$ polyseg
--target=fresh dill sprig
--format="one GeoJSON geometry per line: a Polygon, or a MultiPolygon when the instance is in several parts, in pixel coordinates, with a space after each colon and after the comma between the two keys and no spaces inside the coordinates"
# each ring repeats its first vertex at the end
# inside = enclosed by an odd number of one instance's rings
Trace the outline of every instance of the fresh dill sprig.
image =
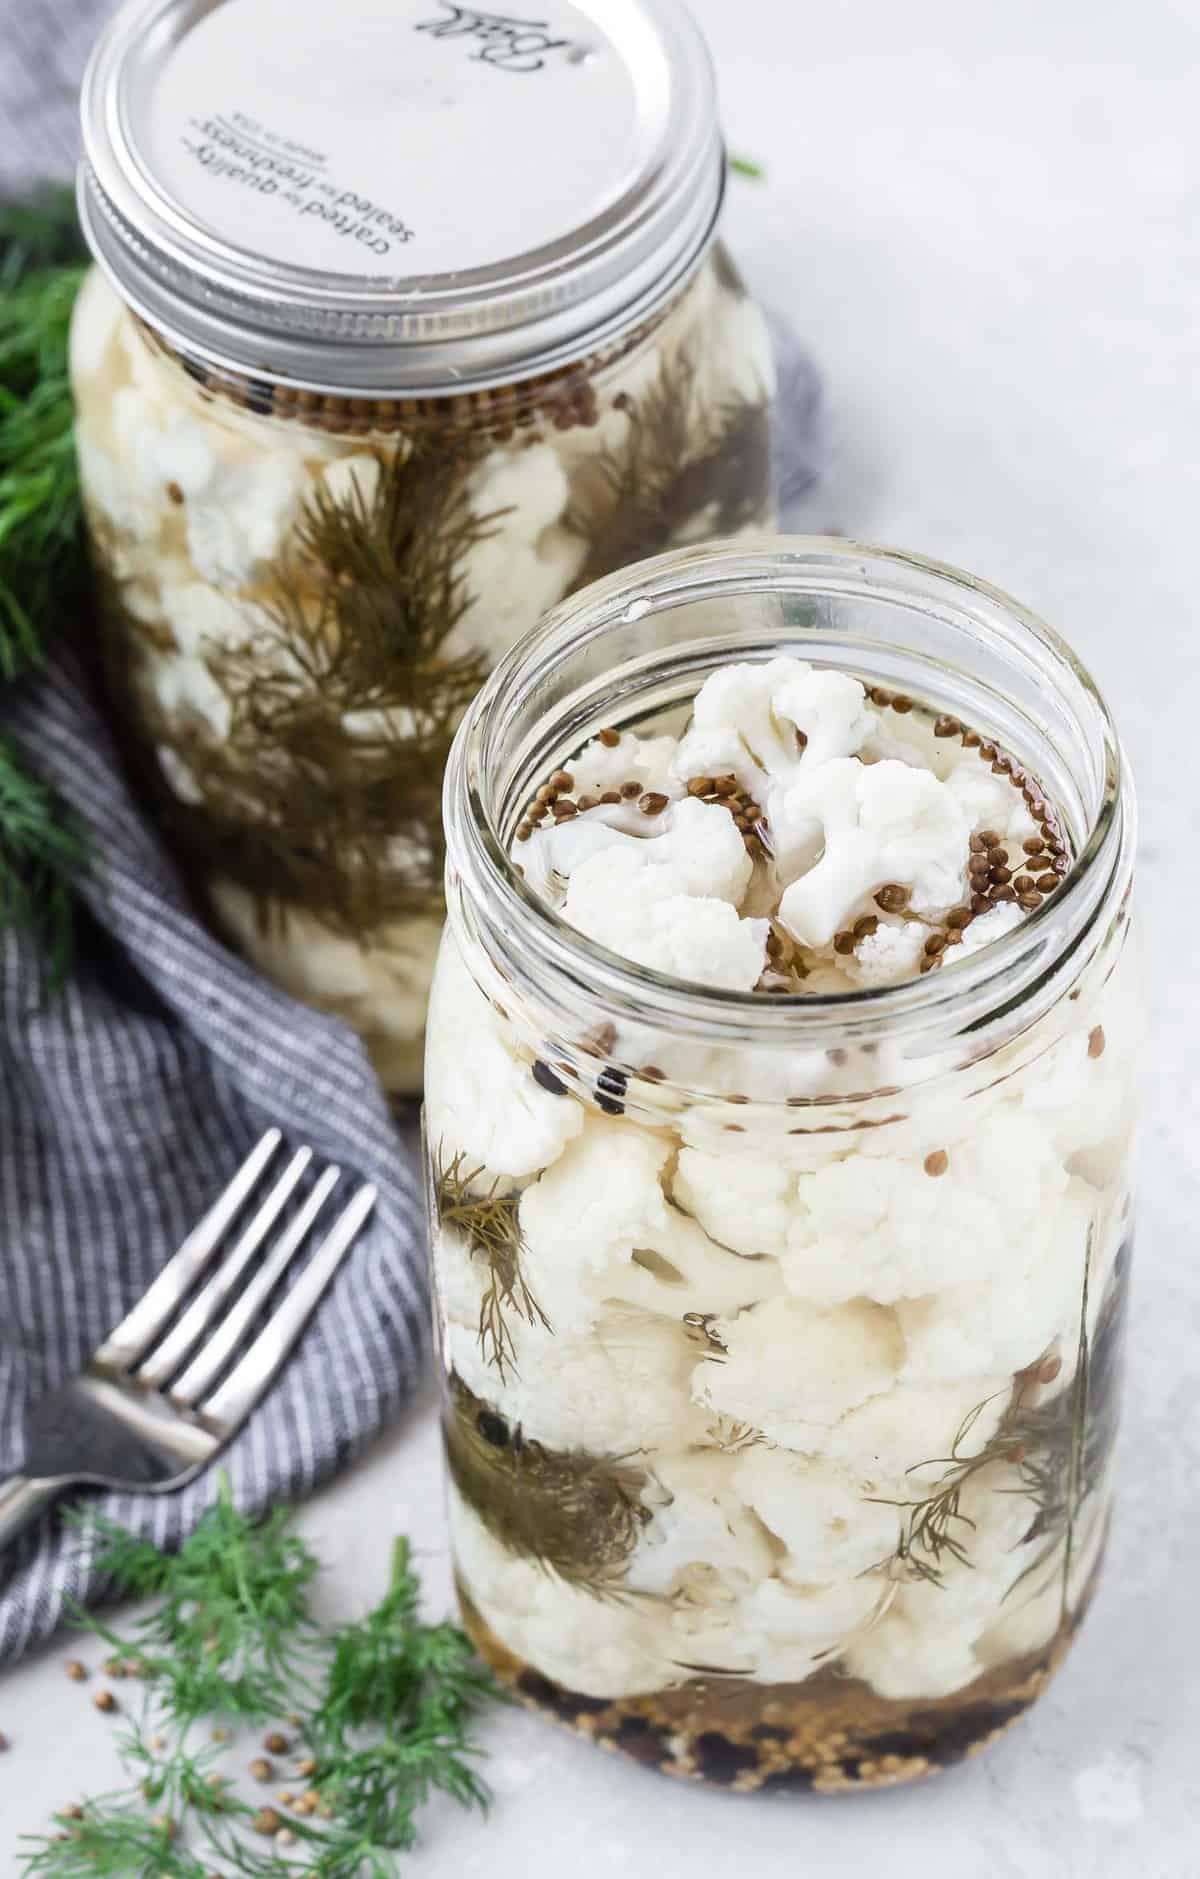
{"type": "MultiPolygon", "coordinates": [[[[0,207],[0,683],[11,681],[38,662],[53,631],[80,603],[86,590],[86,561],[73,432],[73,410],[67,368],[69,320],[82,277],[82,244],[67,191],[60,192],[25,206],[0,207]]],[[[81,856],[81,840],[52,791],[33,777],[10,743],[0,740],[0,928],[19,925],[37,938],[47,981],[53,983],[67,968],[71,939],[70,878],[81,856]]]]}
{"type": "Polygon", "coordinates": [[[462,1631],[450,1623],[425,1624],[420,1617],[420,1584],[405,1540],[395,1543],[390,1581],[382,1601],[365,1617],[325,1634],[312,1616],[310,1599],[320,1564],[283,1511],[256,1522],[238,1512],[223,1481],[217,1501],[176,1555],[169,1556],[104,1519],[81,1523],[98,1543],[94,1560],[115,1590],[154,1600],[154,1608],[123,1636],[93,1616],[80,1620],[113,1651],[109,1673],[141,1679],[145,1706],[120,1745],[128,1785],[119,1792],[62,1808],[53,1832],[28,1840],[21,1856],[24,1879],[204,1879],[217,1870],[254,1879],[394,1879],[395,1857],[416,1845],[419,1813],[431,1795],[442,1792],[466,1807],[485,1809],[489,1795],[476,1769],[472,1727],[481,1706],[499,1693],[462,1631]],[[300,1758],[292,1781],[306,1794],[294,1809],[251,1806],[236,1793],[224,1771],[229,1731],[213,1729],[196,1745],[198,1725],[215,1721],[252,1724],[287,1718],[286,1753],[300,1758]],[[307,1799],[319,1792],[320,1813],[307,1799]]]}
{"type": "Polygon", "coordinates": [[[117,1660],[149,1677],[170,1720],[182,1726],[202,1717],[230,1717],[256,1723],[293,1709],[297,1682],[303,1678],[316,1635],[307,1596],[319,1569],[315,1557],[291,1527],[288,1512],[278,1509],[253,1526],[235,1508],[227,1480],[222,1478],[217,1497],[177,1555],[170,1557],[99,1516],[87,1523],[98,1544],[94,1567],[120,1594],[155,1598],[158,1602],[124,1640],[110,1633],[99,1619],[86,1622],[111,1644],[117,1660]]]}
{"type": "Polygon", "coordinates": [[[553,1326],[528,1285],[522,1266],[524,1238],[519,1219],[520,1191],[500,1192],[500,1183],[494,1179],[485,1190],[478,1186],[484,1167],[469,1168],[466,1156],[459,1152],[446,1164],[439,1153],[434,1179],[439,1223],[462,1233],[472,1257],[482,1261],[488,1273],[481,1301],[478,1333],[481,1351],[503,1380],[507,1367],[515,1365],[515,1345],[508,1315],[511,1311],[528,1324],[540,1323],[548,1332],[553,1326]]]}

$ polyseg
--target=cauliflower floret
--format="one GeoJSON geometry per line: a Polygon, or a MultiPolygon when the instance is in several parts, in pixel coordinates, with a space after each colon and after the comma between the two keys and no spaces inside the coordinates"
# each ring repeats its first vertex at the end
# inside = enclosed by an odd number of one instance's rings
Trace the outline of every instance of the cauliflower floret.
{"type": "MultiPolygon", "coordinates": [[[[748,885],[752,867],[739,834],[725,810],[690,798],[673,806],[663,833],[642,840],[617,835],[577,865],[570,876],[561,914],[577,929],[622,956],[648,968],[731,990],[751,990],[761,973],[769,927],[765,920],[740,920],[735,906],[748,885]]],[[[547,831],[544,839],[552,841],[557,831],[547,831]]]]}
{"type": "Polygon", "coordinates": [[[900,1510],[872,1497],[879,1486],[869,1478],[859,1479],[826,1460],[803,1458],[788,1451],[756,1445],[741,1458],[734,1482],[740,1495],[789,1551],[784,1571],[788,1578],[805,1584],[831,1578],[854,1578],[893,1556],[900,1536],[900,1510]]]}
{"type": "Polygon", "coordinates": [[[747,1152],[739,1156],[684,1147],[679,1156],[672,1192],[679,1205],[696,1219],[712,1239],[744,1255],[776,1257],[784,1251],[794,1189],[794,1176],[785,1164],[747,1152]]]}
{"type": "Polygon", "coordinates": [[[126,312],[124,305],[99,269],[93,267],[85,277],[74,306],[70,332],[70,367],[72,382],[77,392],[86,380],[99,377],[109,360],[113,341],[126,312]]]}
{"type": "Polygon", "coordinates": [[[608,745],[596,737],[568,764],[576,795],[599,795],[619,788],[625,782],[638,781],[644,791],[658,792],[676,798],[683,794],[682,785],[672,777],[671,765],[678,746],[674,736],[642,737],[625,732],[616,744],[608,745]]]}
{"type": "Polygon", "coordinates": [[[875,932],[865,936],[856,943],[852,962],[848,959],[843,964],[861,984],[868,986],[897,983],[917,975],[929,929],[919,921],[893,922],[882,921],[875,932]]]}
{"type": "Polygon", "coordinates": [[[445,648],[452,657],[474,649],[496,654],[505,650],[566,592],[586,557],[587,545],[581,536],[562,525],[571,496],[568,478],[556,452],[544,442],[495,449],[471,472],[466,491],[471,511],[478,518],[495,517],[499,524],[462,557],[461,575],[469,603],[445,648]]]}
{"type": "Polygon", "coordinates": [[[782,794],[771,822],[778,846],[796,861],[820,855],[785,891],[780,904],[779,919],[802,945],[826,948],[857,906],[888,882],[907,885],[913,913],[938,916],[963,899],[970,825],[949,788],[930,773],[890,759],[868,766],[849,756],[833,760],[807,774],[803,768],[782,794]]]}
{"type": "Polygon", "coordinates": [[[998,940],[1021,924],[1024,917],[1020,908],[1013,903],[1001,903],[975,920],[964,930],[959,950],[959,956],[966,956],[979,951],[998,940]]]}
{"type": "Polygon", "coordinates": [[[795,1584],[788,1576],[766,1580],[745,1600],[743,1624],[758,1633],[757,1676],[768,1683],[802,1681],[822,1662],[842,1653],[869,1625],[886,1590],[873,1578],[852,1578],[832,1583],[795,1584]]]}
{"type": "Polygon", "coordinates": [[[923,1161],[894,1159],[884,1155],[856,1156],[799,1177],[796,1212],[788,1233],[782,1271],[789,1290],[826,1306],[862,1295],[888,1305],[997,1276],[1010,1265],[1014,1240],[1030,1235],[1042,1240],[1039,1222],[1066,1189],[1068,1177],[1043,1135],[1010,1105],[980,1121],[974,1137],[947,1153],[935,1151],[923,1161]]]}
{"type": "Polygon", "coordinates": [[[953,1383],[897,1383],[894,1388],[850,1411],[830,1432],[824,1447],[825,1460],[871,1486],[870,1491],[896,1501],[910,1499],[940,1475],[969,1418],[970,1426],[961,1436],[958,1453],[969,1457],[984,1449],[999,1427],[1011,1394],[1012,1375],[977,1376],[953,1383]]]}
{"type": "MultiPolygon", "coordinates": [[[[597,1309],[587,1330],[571,1336],[508,1313],[515,1354],[502,1379],[478,1342],[478,1312],[464,1323],[466,1305],[479,1278],[460,1267],[442,1301],[457,1317],[445,1327],[446,1359],[474,1394],[495,1404],[513,1427],[520,1426],[525,1436],[553,1448],[619,1456],[682,1448],[704,1436],[704,1419],[690,1400],[689,1381],[696,1354],[679,1324],[617,1310],[597,1309]]],[[[445,1265],[460,1259],[457,1248],[444,1252],[445,1265]]]]}
{"type": "Polygon", "coordinates": [[[663,1596],[683,1588],[698,1605],[709,1601],[706,1595],[714,1591],[724,1604],[750,1590],[772,1571],[776,1560],[766,1533],[734,1492],[736,1469],[733,1459],[715,1456],[711,1451],[700,1455],[681,1455],[655,1464],[655,1484],[665,1497],[639,1541],[626,1578],[631,1589],[663,1596]]]}
{"type": "Polygon", "coordinates": [[[910,1588],[902,1587],[884,1618],[853,1641],[842,1660],[848,1674],[863,1679],[882,1696],[893,1700],[942,1698],[966,1686],[979,1675],[981,1667],[973,1648],[979,1629],[974,1619],[927,1621],[925,1611],[915,1615],[906,1605],[910,1588]]]}
{"type": "Polygon", "coordinates": [[[670,1143],[630,1126],[592,1120],[548,1172],[521,1195],[520,1220],[525,1242],[524,1269],[531,1288],[559,1332],[586,1325],[596,1302],[620,1303],[679,1320],[687,1313],[733,1311],[781,1288],[777,1267],[739,1258],[710,1241],[700,1228],[666,1200],[661,1180],[670,1154],[670,1143]]]}
{"type": "Polygon", "coordinates": [[[498,1018],[468,972],[456,944],[448,937],[440,955],[430,1002],[430,1049],[426,1064],[425,1103],[428,1137],[435,1151],[451,1154],[460,1151],[494,1175],[523,1176],[549,1166],[583,1127],[585,1113],[581,1105],[567,1094],[550,1094],[535,1081],[528,1066],[512,1056],[498,1018]]]}
{"type": "Polygon", "coordinates": [[[782,1445],[812,1453],[822,1447],[828,1430],[850,1409],[891,1387],[904,1352],[892,1314],[875,1305],[858,1300],[833,1311],[819,1311],[792,1299],[770,1299],[732,1319],[718,1320],[711,1330],[727,1351],[724,1359],[701,1361],[694,1375],[693,1391],[697,1401],[734,1420],[751,1424],[782,1445]]]}
{"type": "Polygon", "coordinates": [[[1026,1231],[1012,1230],[1009,1258],[990,1278],[920,1299],[904,1300],[896,1307],[907,1349],[904,1376],[915,1381],[940,1381],[1017,1372],[1061,1339],[1069,1355],[1072,1332],[1077,1323],[1092,1212],[1091,1190],[1074,1177],[1065,1190],[1026,1231]]]}
{"type": "Polygon", "coordinates": [[[509,1553],[493,1537],[451,1485],[447,1504],[455,1556],[467,1591],[491,1631],[521,1662],[530,1664],[569,1690],[595,1698],[615,1698],[651,1692],[679,1679],[679,1673],[672,1660],[669,1620],[639,1600],[602,1600],[559,1579],[536,1560],[509,1553]]]}

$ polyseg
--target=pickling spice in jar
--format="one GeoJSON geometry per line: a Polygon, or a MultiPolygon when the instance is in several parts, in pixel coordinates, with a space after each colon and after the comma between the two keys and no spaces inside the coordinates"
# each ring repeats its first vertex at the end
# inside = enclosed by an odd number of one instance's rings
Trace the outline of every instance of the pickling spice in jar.
{"type": "Polygon", "coordinates": [[[764,323],[715,238],[725,173],[711,70],[702,41],[676,0],[642,0],[622,10],[565,1],[528,32],[444,0],[349,0],[333,14],[314,0],[130,0],[98,45],[85,85],[81,215],[99,266],[79,298],[72,349],[81,475],[103,605],[104,669],[133,763],[204,905],[226,934],[287,988],[357,1025],[393,1091],[417,1087],[426,987],[441,920],[441,775],[455,724],[492,663],[546,608],[596,577],[674,544],[770,524],[771,353],[764,323]]]}

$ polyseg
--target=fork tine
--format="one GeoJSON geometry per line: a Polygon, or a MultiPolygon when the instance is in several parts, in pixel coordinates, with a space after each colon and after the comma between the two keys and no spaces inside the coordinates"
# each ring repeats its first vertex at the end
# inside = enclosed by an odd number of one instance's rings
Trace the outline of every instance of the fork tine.
{"type": "Polygon", "coordinates": [[[251,1218],[230,1252],[221,1257],[211,1274],[178,1321],[137,1370],[138,1382],[160,1387],[178,1370],[206,1328],[211,1324],[275,1222],[311,1160],[313,1151],[306,1146],[295,1152],[284,1171],[251,1218]]]}
{"type": "Polygon", "coordinates": [[[261,1174],[283,1139],[281,1130],[273,1127],[262,1136],[220,1197],[186,1239],[134,1308],[98,1349],[92,1362],[109,1367],[128,1368],[134,1364],[155,1338],[211,1258],[229,1226],[256,1185],[261,1174]]]}
{"type": "Polygon", "coordinates": [[[268,1324],[214,1395],[199,1405],[201,1413],[227,1436],[240,1424],[266,1390],[293,1347],[375,1205],[378,1191],[371,1184],[358,1190],[268,1324]]]}
{"type": "Polygon", "coordinates": [[[171,1399],[186,1406],[197,1402],[232,1358],[251,1323],[298,1249],[302,1246],[340,1175],[340,1169],[332,1166],[325,1171],[302,1207],[206,1344],[170,1390],[171,1399]]]}

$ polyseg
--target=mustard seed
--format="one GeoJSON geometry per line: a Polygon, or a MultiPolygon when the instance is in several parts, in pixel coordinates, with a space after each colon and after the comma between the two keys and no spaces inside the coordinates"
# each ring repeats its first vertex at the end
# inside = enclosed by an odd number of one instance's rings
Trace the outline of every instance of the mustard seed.
{"type": "Polygon", "coordinates": [[[111,1713],[117,1710],[117,1699],[111,1690],[101,1688],[93,1697],[94,1707],[103,1713],[111,1713]]]}
{"type": "Polygon", "coordinates": [[[970,729],[968,729],[963,732],[962,741],[964,748],[971,749],[980,747],[980,738],[978,733],[970,729]]]}
{"type": "Polygon", "coordinates": [[[936,718],[934,725],[934,735],[939,738],[955,737],[961,733],[962,728],[957,719],[947,715],[941,715],[936,718]]]}
{"type": "Polygon", "coordinates": [[[662,813],[668,805],[669,800],[667,796],[659,792],[647,792],[639,798],[639,809],[648,816],[656,816],[662,813]]]}
{"type": "Polygon", "coordinates": [[[944,1175],[949,1167],[949,1153],[942,1148],[926,1156],[923,1166],[927,1175],[935,1178],[944,1175]]]}
{"type": "Polygon", "coordinates": [[[1002,837],[997,831],[986,829],[980,832],[980,838],[984,846],[989,850],[998,846],[1002,843],[1002,837]]]}
{"type": "Polygon", "coordinates": [[[250,1763],[248,1771],[253,1779],[261,1783],[268,1782],[274,1778],[274,1766],[270,1760],[260,1757],[250,1763]]]}
{"type": "Polygon", "coordinates": [[[614,748],[620,743],[621,733],[613,727],[604,727],[598,733],[598,739],[606,748],[614,748]]]}
{"type": "Polygon", "coordinates": [[[913,710],[913,700],[908,695],[898,694],[892,698],[891,706],[894,711],[901,714],[907,714],[913,710]]]}
{"type": "Polygon", "coordinates": [[[885,912],[898,913],[906,910],[910,897],[910,888],[899,883],[886,883],[874,896],[876,904],[885,912]]]}
{"type": "Polygon", "coordinates": [[[267,1734],[263,1741],[263,1747],[270,1754],[281,1755],[288,1752],[290,1745],[287,1737],[278,1731],[267,1734]]]}
{"type": "Polygon", "coordinates": [[[621,800],[620,792],[616,790],[609,790],[602,793],[599,799],[601,804],[618,804],[621,800]]]}
{"type": "Polygon", "coordinates": [[[620,797],[626,800],[632,800],[642,794],[642,785],[639,781],[629,780],[620,786],[620,797]]]}
{"type": "Polygon", "coordinates": [[[85,1681],[89,1674],[84,1664],[78,1660],[69,1660],[65,1666],[65,1673],[70,1680],[77,1682],[85,1681]]]}
{"type": "Polygon", "coordinates": [[[273,1837],[278,1834],[283,1823],[279,1814],[274,1808],[264,1807],[253,1818],[251,1825],[254,1831],[265,1837],[273,1837]]]}
{"type": "Polygon", "coordinates": [[[570,773],[564,770],[558,770],[551,775],[549,782],[554,789],[560,792],[568,792],[574,788],[574,778],[570,773]]]}

